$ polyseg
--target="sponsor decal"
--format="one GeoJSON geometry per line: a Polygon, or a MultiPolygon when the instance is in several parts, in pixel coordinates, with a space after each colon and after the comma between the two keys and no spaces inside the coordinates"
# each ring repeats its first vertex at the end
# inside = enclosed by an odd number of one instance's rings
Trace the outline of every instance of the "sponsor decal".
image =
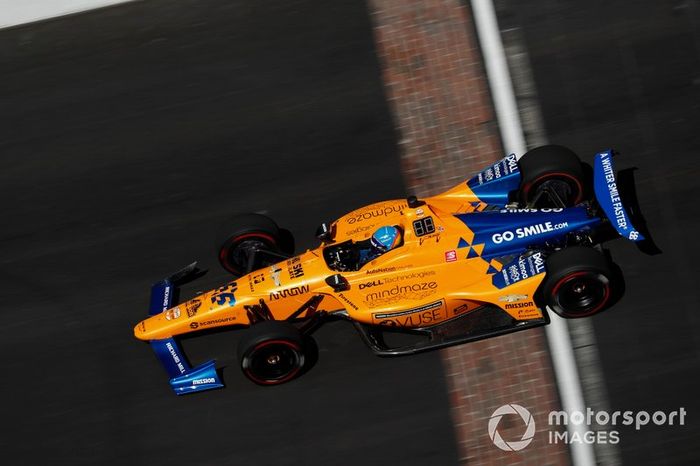
{"type": "Polygon", "coordinates": [[[185,308],[187,313],[188,318],[194,317],[197,313],[198,310],[201,306],[201,302],[199,299],[195,299],[190,301],[185,304],[185,308]]]}
{"type": "Polygon", "coordinates": [[[367,288],[376,286],[380,286],[384,284],[385,282],[381,280],[375,280],[375,281],[364,283],[359,285],[359,289],[361,290],[367,288]]]}
{"type": "Polygon", "coordinates": [[[415,212],[417,216],[421,216],[424,215],[424,210],[421,208],[419,208],[415,210],[415,212]]]}
{"type": "Polygon", "coordinates": [[[413,292],[429,291],[437,289],[437,283],[433,281],[426,282],[403,285],[396,285],[391,288],[367,294],[365,299],[368,301],[374,301],[384,297],[395,296],[402,296],[409,295],[413,292]]]}
{"type": "Polygon", "coordinates": [[[290,279],[294,279],[299,278],[304,276],[304,272],[302,266],[301,261],[299,257],[295,257],[287,261],[287,268],[290,278],[290,279]]]}
{"type": "Polygon", "coordinates": [[[530,307],[532,308],[520,309],[517,312],[517,319],[521,320],[528,319],[532,319],[541,318],[542,316],[541,312],[535,307],[530,307]]]}
{"type": "Polygon", "coordinates": [[[455,250],[445,251],[445,262],[453,262],[457,260],[457,254],[455,250]]]}
{"type": "Polygon", "coordinates": [[[433,276],[437,273],[434,271],[422,271],[418,272],[415,272],[408,274],[391,277],[387,277],[383,279],[379,279],[364,283],[359,284],[358,289],[362,290],[367,288],[376,287],[400,281],[416,279],[422,279],[426,277],[433,276]]]}
{"type": "Polygon", "coordinates": [[[469,311],[474,310],[480,307],[481,306],[475,303],[465,303],[453,308],[452,313],[454,316],[462,314],[469,311]]]}
{"type": "Polygon", "coordinates": [[[568,227],[568,222],[565,222],[556,224],[552,224],[552,222],[546,222],[518,228],[513,231],[508,230],[503,232],[493,234],[491,238],[494,244],[499,244],[511,241],[516,238],[520,239],[526,237],[550,232],[568,227]]]}
{"type": "MultiPolygon", "coordinates": [[[[606,152],[600,153],[596,163],[600,162],[603,173],[604,182],[609,196],[610,204],[606,206],[607,202],[602,202],[601,204],[607,216],[615,223],[617,231],[624,237],[624,236],[633,241],[643,240],[644,238],[640,233],[633,228],[624,209],[619,193],[615,177],[611,159],[612,154],[611,150],[606,152]]],[[[602,200],[604,193],[598,189],[600,183],[595,183],[595,189],[596,195],[602,200]]]]}
{"type": "Polygon", "coordinates": [[[476,184],[481,185],[488,182],[496,180],[515,172],[519,171],[515,154],[511,154],[500,161],[480,172],[474,180],[470,181],[469,185],[473,187],[476,184]]]}
{"type": "Polygon", "coordinates": [[[500,289],[544,272],[545,270],[545,257],[541,252],[537,252],[527,257],[521,257],[514,261],[505,265],[500,273],[495,274],[493,278],[493,285],[500,289]]]}
{"type": "Polygon", "coordinates": [[[252,294],[255,290],[255,285],[262,283],[265,279],[265,275],[264,273],[260,273],[256,274],[252,274],[248,275],[249,289],[252,294]]]}
{"type": "Polygon", "coordinates": [[[276,286],[281,286],[280,274],[281,274],[282,269],[275,265],[271,267],[271,277],[276,286]]]}
{"type": "Polygon", "coordinates": [[[210,297],[211,303],[220,306],[227,304],[231,306],[235,305],[236,300],[234,294],[237,289],[237,285],[236,282],[232,282],[217,289],[210,297]]]}
{"type": "Polygon", "coordinates": [[[162,312],[167,310],[169,306],[169,300],[171,288],[169,285],[165,287],[164,292],[162,306],[162,312]]]}
{"type": "Polygon", "coordinates": [[[444,303],[440,300],[415,308],[399,312],[385,313],[376,313],[372,315],[373,323],[377,323],[383,325],[407,327],[417,327],[431,325],[443,319],[442,311],[444,303]]]}
{"type": "Polygon", "coordinates": [[[180,317],[181,313],[179,307],[178,307],[173,308],[168,310],[164,313],[165,317],[168,321],[176,319],[180,317]]]}
{"type": "Polygon", "coordinates": [[[360,226],[351,230],[350,230],[345,234],[349,236],[365,232],[373,227],[369,225],[365,226],[360,226]]]}
{"type": "Polygon", "coordinates": [[[543,208],[539,209],[533,208],[505,208],[498,211],[501,213],[538,213],[536,212],[545,213],[558,213],[563,211],[563,208],[543,208]]]}
{"type": "Polygon", "coordinates": [[[605,153],[601,160],[603,171],[614,213],[615,220],[619,229],[627,229],[627,222],[626,217],[617,186],[616,184],[614,172],[609,154],[610,153],[605,153]]]}
{"type": "Polygon", "coordinates": [[[194,385],[198,385],[212,383],[216,383],[216,381],[215,379],[210,377],[211,378],[196,379],[192,380],[192,384],[194,385]]]}
{"type": "Polygon", "coordinates": [[[406,204],[390,205],[380,205],[366,210],[364,209],[351,214],[345,221],[349,224],[353,224],[376,218],[388,216],[397,213],[401,213],[407,206],[406,204]]]}
{"type": "Polygon", "coordinates": [[[506,309],[529,308],[534,307],[534,302],[530,301],[525,301],[527,302],[506,303],[505,305],[505,309],[506,309]]]}
{"type": "Polygon", "coordinates": [[[186,372],[184,365],[176,351],[173,344],[171,342],[167,342],[166,344],[166,348],[167,348],[172,358],[179,370],[182,375],[186,372]]]}
{"type": "Polygon", "coordinates": [[[269,300],[275,300],[295,296],[302,295],[309,292],[309,285],[304,285],[302,286],[297,286],[289,288],[280,291],[274,292],[269,293],[269,300]]]}
{"type": "Polygon", "coordinates": [[[338,293],[338,297],[344,302],[354,309],[354,310],[358,310],[358,307],[351,301],[342,293],[338,293]]]}
{"type": "Polygon", "coordinates": [[[218,318],[204,321],[200,322],[191,322],[189,326],[193,329],[196,329],[202,326],[205,326],[218,324],[222,324],[235,321],[237,319],[234,317],[224,317],[222,318],[218,318]]]}
{"type": "Polygon", "coordinates": [[[383,283],[386,284],[393,283],[398,281],[402,281],[416,279],[422,279],[426,277],[430,277],[436,275],[436,271],[429,270],[425,271],[413,272],[412,273],[390,277],[383,278],[383,283]]]}
{"type": "Polygon", "coordinates": [[[380,268],[372,269],[366,271],[366,274],[384,273],[393,272],[397,270],[397,268],[395,267],[388,267],[384,268],[380,268]]]}
{"type": "Polygon", "coordinates": [[[367,270],[365,273],[369,275],[373,274],[395,272],[409,269],[413,268],[413,264],[407,264],[409,265],[396,266],[379,268],[371,269],[367,270]]]}
{"type": "Polygon", "coordinates": [[[499,297],[498,300],[502,302],[510,303],[527,299],[529,295],[517,294],[510,294],[508,295],[504,295],[499,297]]]}

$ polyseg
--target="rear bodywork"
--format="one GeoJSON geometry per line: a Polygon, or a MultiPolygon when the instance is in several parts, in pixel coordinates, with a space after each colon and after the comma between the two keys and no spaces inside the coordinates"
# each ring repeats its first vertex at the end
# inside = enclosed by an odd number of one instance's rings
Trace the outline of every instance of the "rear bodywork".
{"type": "Polygon", "coordinates": [[[633,227],[616,191],[611,150],[596,155],[594,186],[597,201],[569,208],[533,209],[511,207],[512,194],[520,184],[518,164],[514,154],[505,158],[445,193],[421,200],[396,200],[377,203],[351,212],[330,224],[330,235],[319,247],[250,273],[215,289],[178,304],[172,302],[177,279],[192,271],[188,270],[153,285],[150,317],[137,324],[134,330],[135,336],[150,343],[171,378],[171,386],[179,394],[222,387],[213,360],[191,369],[176,343],[177,335],[226,326],[247,327],[264,318],[297,322],[331,316],[352,321],[369,347],[378,355],[400,355],[446,346],[546,324],[549,318],[536,297],[546,273],[545,260],[548,252],[575,243],[598,229],[612,225],[619,234],[633,241],[644,239],[633,227]],[[353,271],[334,271],[323,250],[348,241],[357,242],[365,240],[381,225],[395,225],[403,231],[403,244],[353,271]],[[386,332],[414,334],[419,341],[397,346],[386,344],[386,332]],[[339,275],[344,282],[342,290],[329,284],[327,278],[339,275]]]}

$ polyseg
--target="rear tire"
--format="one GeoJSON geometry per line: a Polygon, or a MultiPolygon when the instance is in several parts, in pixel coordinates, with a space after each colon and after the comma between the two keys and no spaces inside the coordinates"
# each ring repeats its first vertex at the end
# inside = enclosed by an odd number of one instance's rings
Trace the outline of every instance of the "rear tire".
{"type": "MultiPolygon", "coordinates": [[[[279,227],[271,218],[261,214],[250,213],[235,216],[226,224],[219,239],[218,259],[223,268],[234,275],[239,276],[246,274],[250,256],[257,247],[278,252],[282,252],[284,242],[279,227]]],[[[254,263],[253,270],[263,267],[266,263],[254,263]]]]}
{"type": "Polygon", "coordinates": [[[530,150],[519,159],[518,163],[521,174],[521,182],[518,194],[519,201],[524,207],[545,208],[574,206],[583,201],[586,193],[584,171],[579,157],[572,151],[565,147],[557,145],[545,145],[530,150]],[[547,195],[547,191],[553,191],[560,197],[564,205],[560,205],[547,195]]]}
{"type": "Polygon", "coordinates": [[[612,301],[612,295],[611,285],[613,274],[610,264],[604,255],[593,249],[585,247],[571,247],[556,252],[549,256],[546,262],[547,274],[541,288],[544,303],[560,316],[566,318],[579,318],[591,316],[605,309],[612,301]]]}
{"type": "Polygon", "coordinates": [[[261,385],[278,385],[289,381],[300,375],[306,361],[306,351],[303,337],[298,329],[288,322],[272,321],[265,321],[254,325],[246,330],[238,346],[238,353],[243,374],[254,383],[261,385]]]}

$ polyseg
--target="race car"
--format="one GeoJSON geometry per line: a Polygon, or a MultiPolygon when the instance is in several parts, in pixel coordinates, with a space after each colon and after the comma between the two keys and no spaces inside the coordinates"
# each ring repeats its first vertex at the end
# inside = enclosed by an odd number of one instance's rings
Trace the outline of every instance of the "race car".
{"type": "Polygon", "coordinates": [[[178,284],[197,274],[196,263],[152,285],[149,317],[135,325],[134,336],[150,345],[170,376],[170,385],[177,395],[223,387],[214,360],[191,368],[176,340],[180,335],[226,327],[239,330],[238,354],[242,371],[251,381],[261,385],[278,385],[300,376],[309,360],[311,333],[326,321],[341,319],[352,323],[367,346],[379,356],[406,355],[546,325],[550,310],[565,318],[582,318],[601,312],[614,301],[616,270],[600,244],[619,236],[638,243],[648,237],[632,224],[636,208],[623,204],[613,165],[613,150],[596,153],[591,176],[575,153],[561,146],[546,145],[529,151],[518,159],[513,153],[444,193],[422,199],[416,197],[380,202],[355,210],[334,221],[321,224],[316,233],[320,245],[295,256],[291,235],[263,214],[243,214],[234,218],[220,244],[219,257],[221,265],[235,276],[232,281],[180,303],[174,303],[178,284]]]}

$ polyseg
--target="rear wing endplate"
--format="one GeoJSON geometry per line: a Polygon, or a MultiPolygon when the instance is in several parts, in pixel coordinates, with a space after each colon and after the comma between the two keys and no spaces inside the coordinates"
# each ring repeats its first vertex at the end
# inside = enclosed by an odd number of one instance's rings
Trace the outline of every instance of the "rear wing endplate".
{"type": "Polygon", "coordinates": [[[612,161],[613,151],[610,149],[596,154],[594,165],[594,190],[597,201],[614,228],[621,236],[636,242],[644,240],[644,236],[632,225],[630,217],[624,206],[618,190],[617,181],[612,161]]]}

